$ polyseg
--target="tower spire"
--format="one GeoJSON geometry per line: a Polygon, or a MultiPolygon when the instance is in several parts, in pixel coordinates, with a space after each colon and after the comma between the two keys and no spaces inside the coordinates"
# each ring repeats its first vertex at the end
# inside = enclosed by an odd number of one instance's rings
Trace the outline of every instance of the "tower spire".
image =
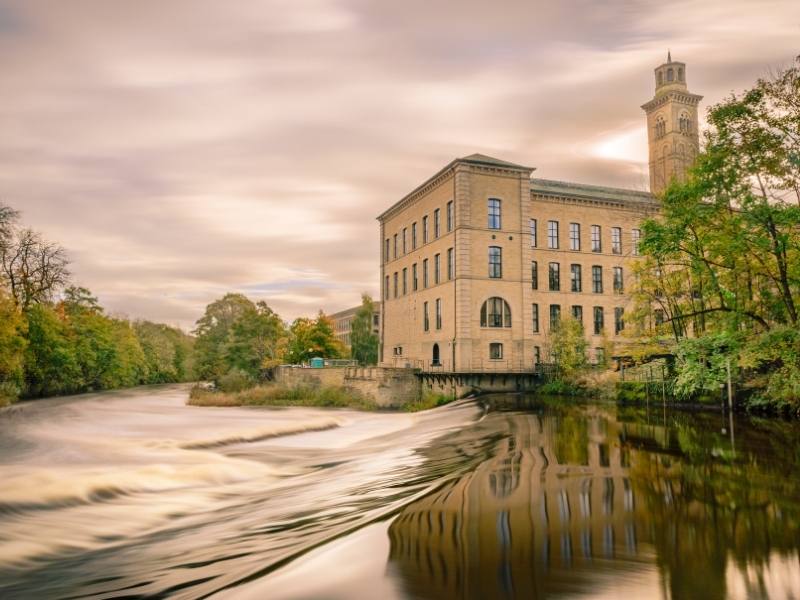
{"type": "Polygon", "coordinates": [[[671,53],[669,49],[668,50],[668,57],[667,62],[669,63],[673,62],[671,60],[671,53]]]}

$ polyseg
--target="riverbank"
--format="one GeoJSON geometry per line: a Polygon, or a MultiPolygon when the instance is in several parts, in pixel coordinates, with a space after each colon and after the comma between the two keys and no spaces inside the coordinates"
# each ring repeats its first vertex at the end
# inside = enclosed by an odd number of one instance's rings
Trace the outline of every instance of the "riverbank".
{"type": "MultiPolygon", "coordinates": [[[[365,411],[387,410],[379,407],[372,399],[351,390],[336,386],[301,386],[293,387],[272,383],[259,385],[243,390],[229,392],[197,386],[191,390],[187,404],[192,406],[211,407],[260,406],[281,407],[344,408],[365,411]]],[[[406,403],[399,410],[410,412],[416,412],[444,405],[453,400],[451,396],[426,391],[419,400],[406,403]]]]}

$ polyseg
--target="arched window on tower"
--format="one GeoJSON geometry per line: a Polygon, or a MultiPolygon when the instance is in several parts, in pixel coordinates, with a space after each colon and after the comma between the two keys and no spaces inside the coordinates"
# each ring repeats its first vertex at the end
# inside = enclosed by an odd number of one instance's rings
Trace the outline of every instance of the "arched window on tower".
{"type": "Polygon", "coordinates": [[[483,303],[480,313],[480,323],[482,327],[511,327],[511,313],[509,304],[503,299],[499,297],[491,297],[483,303]]]}
{"type": "Polygon", "coordinates": [[[684,79],[684,77],[683,68],[678,68],[678,80],[682,82],[684,79]]]}
{"type": "Polygon", "coordinates": [[[669,68],[667,71],[667,81],[670,82],[674,81],[674,72],[672,68],[669,68]]]}
{"type": "Polygon", "coordinates": [[[666,133],[666,125],[664,120],[662,116],[658,116],[656,119],[655,128],[655,138],[659,138],[663,137],[666,133]]]}

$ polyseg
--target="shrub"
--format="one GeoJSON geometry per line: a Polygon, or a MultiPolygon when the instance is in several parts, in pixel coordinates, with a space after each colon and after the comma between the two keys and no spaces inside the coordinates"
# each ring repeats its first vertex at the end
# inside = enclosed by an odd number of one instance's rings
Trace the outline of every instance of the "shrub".
{"type": "Polygon", "coordinates": [[[18,399],[20,391],[19,387],[15,384],[10,382],[0,382],[0,407],[7,406],[14,402],[18,399]]]}
{"type": "Polygon", "coordinates": [[[243,391],[254,386],[255,382],[251,375],[241,369],[234,367],[221,377],[217,383],[220,390],[227,393],[234,393],[243,391]]]}

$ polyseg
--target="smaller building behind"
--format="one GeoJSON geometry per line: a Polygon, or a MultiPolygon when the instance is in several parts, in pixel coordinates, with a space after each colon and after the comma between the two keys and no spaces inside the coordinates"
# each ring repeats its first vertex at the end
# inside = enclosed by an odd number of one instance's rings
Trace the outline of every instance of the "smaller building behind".
{"type": "MultiPolygon", "coordinates": [[[[341,341],[349,350],[351,347],[352,322],[361,306],[360,304],[356,306],[330,315],[330,317],[333,321],[334,325],[334,333],[338,340],[341,341]]],[[[373,314],[372,323],[372,330],[376,335],[380,335],[381,302],[374,302],[375,309],[373,314]]]]}

